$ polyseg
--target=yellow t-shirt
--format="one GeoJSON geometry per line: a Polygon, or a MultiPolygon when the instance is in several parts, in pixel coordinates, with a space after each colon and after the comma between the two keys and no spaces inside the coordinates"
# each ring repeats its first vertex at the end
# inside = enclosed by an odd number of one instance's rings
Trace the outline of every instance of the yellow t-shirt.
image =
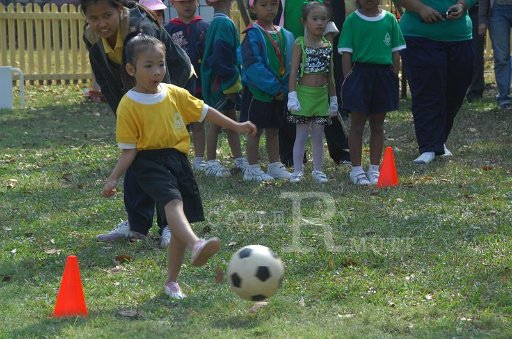
{"type": "Polygon", "coordinates": [[[161,92],[154,94],[145,94],[130,90],[124,95],[119,104],[117,111],[116,140],[121,149],[131,149],[144,150],[173,148],[187,155],[190,147],[190,136],[185,126],[191,122],[204,121],[209,107],[201,100],[194,97],[185,89],[170,84],[160,83],[161,92]]]}
{"type": "Polygon", "coordinates": [[[117,33],[116,43],[113,49],[105,38],[102,38],[102,41],[104,49],[108,59],[112,62],[113,62],[120,65],[122,63],[123,41],[119,29],[117,33]]]}

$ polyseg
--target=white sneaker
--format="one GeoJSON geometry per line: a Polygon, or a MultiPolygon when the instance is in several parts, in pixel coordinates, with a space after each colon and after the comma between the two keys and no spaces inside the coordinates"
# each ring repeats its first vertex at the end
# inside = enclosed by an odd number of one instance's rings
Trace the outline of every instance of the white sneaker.
{"type": "Polygon", "coordinates": [[[419,164],[428,164],[434,160],[435,156],[435,152],[423,152],[419,157],[414,160],[414,163],[419,164]]]}
{"type": "Polygon", "coordinates": [[[193,170],[202,172],[205,171],[207,163],[203,160],[194,160],[192,163],[192,168],[193,170]]]}
{"type": "Polygon", "coordinates": [[[182,292],[180,287],[178,283],[176,282],[171,282],[164,285],[164,292],[169,296],[174,299],[182,299],[186,298],[186,295],[182,292]]]}
{"type": "Polygon", "coordinates": [[[116,241],[120,239],[128,239],[132,238],[139,239],[143,239],[145,236],[142,234],[137,232],[131,231],[129,225],[128,221],[121,221],[115,228],[108,233],[96,236],[96,240],[100,242],[112,242],[116,241]]]}
{"type": "Polygon", "coordinates": [[[328,182],[328,179],[326,175],[321,171],[312,171],[312,176],[315,182],[316,181],[318,183],[324,183],[328,182]]]}
{"type": "Polygon", "coordinates": [[[222,177],[230,177],[231,175],[229,171],[217,160],[211,160],[206,163],[205,172],[205,174],[209,176],[222,177]]]}
{"type": "Polygon", "coordinates": [[[377,185],[380,174],[380,171],[376,170],[368,170],[366,174],[367,176],[368,182],[369,180],[370,185],[377,185]]]}
{"type": "Polygon", "coordinates": [[[165,226],[162,230],[160,245],[161,248],[166,248],[169,246],[171,237],[171,232],[169,228],[169,226],[165,226]]]}
{"type": "Polygon", "coordinates": [[[444,154],[440,156],[443,157],[449,157],[453,156],[453,153],[449,150],[447,148],[445,144],[443,144],[444,152],[444,154]]]}
{"type": "Polygon", "coordinates": [[[272,177],[276,179],[279,179],[290,180],[291,176],[291,173],[287,171],[286,167],[280,162],[277,162],[269,164],[267,174],[272,177]]]}
{"type": "Polygon", "coordinates": [[[353,184],[361,186],[365,186],[370,185],[370,181],[368,179],[366,175],[363,170],[363,172],[355,173],[350,172],[350,178],[353,184]]]}
{"type": "Polygon", "coordinates": [[[266,181],[274,181],[273,177],[267,174],[258,166],[257,168],[248,167],[244,174],[243,179],[247,181],[255,181],[259,182],[266,181]]]}
{"type": "Polygon", "coordinates": [[[304,172],[293,172],[291,175],[290,180],[289,180],[291,183],[295,183],[300,181],[302,179],[303,173],[304,172]]]}
{"type": "Polygon", "coordinates": [[[241,170],[242,174],[245,174],[249,167],[249,164],[246,158],[242,157],[241,157],[234,160],[235,167],[241,170]]]}

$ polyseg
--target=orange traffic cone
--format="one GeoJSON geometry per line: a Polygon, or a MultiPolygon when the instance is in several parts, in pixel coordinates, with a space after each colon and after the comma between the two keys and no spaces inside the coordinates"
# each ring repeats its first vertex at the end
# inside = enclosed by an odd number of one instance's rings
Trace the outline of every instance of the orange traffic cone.
{"type": "Polygon", "coordinates": [[[377,186],[379,188],[390,187],[398,185],[398,177],[396,168],[395,163],[393,151],[392,147],[388,146],[385,150],[382,164],[378,181],[377,186]]]}
{"type": "Polygon", "coordinates": [[[53,314],[54,317],[85,316],[89,315],[86,306],[80,275],[77,257],[73,255],[67,256],[67,258],[62,279],[53,314]]]}

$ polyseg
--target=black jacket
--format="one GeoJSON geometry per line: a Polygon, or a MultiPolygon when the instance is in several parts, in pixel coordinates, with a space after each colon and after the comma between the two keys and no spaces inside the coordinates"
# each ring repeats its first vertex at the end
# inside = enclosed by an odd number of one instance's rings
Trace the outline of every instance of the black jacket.
{"type": "MultiPolygon", "coordinates": [[[[194,71],[189,58],[185,51],[173,42],[166,30],[158,25],[148,14],[135,5],[130,8],[125,7],[121,15],[119,29],[123,40],[129,32],[140,30],[148,35],[154,36],[165,44],[166,48],[166,56],[167,72],[163,81],[167,83],[171,83],[181,87],[184,87],[190,77],[194,75],[194,71]]],[[[103,47],[102,39],[99,35],[91,31],[86,23],[83,38],[87,47],[92,70],[103,95],[114,113],[116,113],[117,107],[122,97],[130,88],[124,88],[121,79],[120,65],[118,65],[109,61],[103,47]]]]}

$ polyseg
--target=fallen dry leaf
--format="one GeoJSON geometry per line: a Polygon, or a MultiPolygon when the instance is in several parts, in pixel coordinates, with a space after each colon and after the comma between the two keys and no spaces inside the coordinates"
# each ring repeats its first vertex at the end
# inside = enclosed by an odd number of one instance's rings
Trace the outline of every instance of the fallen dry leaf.
{"type": "Polygon", "coordinates": [[[131,318],[131,319],[135,319],[139,317],[141,315],[138,310],[133,310],[130,309],[126,310],[122,310],[118,312],[118,314],[124,317],[131,318]]]}
{"type": "Polygon", "coordinates": [[[351,318],[354,317],[354,314],[338,314],[337,317],[343,319],[351,318]]]}
{"type": "Polygon", "coordinates": [[[487,165],[483,166],[482,165],[482,170],[487,171],[492,170],[493,168],[493,166],[487,165]]]}
{"type": "Polygon", "coordinates": [[[223,281],[224,275],[223,271],[220,267],[216,267],[216,271],[215,282],[218,283],[222,283],[223,281]]]}
{"type": "Polygon", "coordinates": [[[329,259],[328,265],[330,270],[333,270],[335,266],[334,260],[332,256],[329,259]]]}
{"type": "Polygon", "coordinates": [[[8,179],[6,185],[7,188],[10,189],[14,188],[17,185],[18,181],[19,180],[13,179],[8,179]]]}
{"type": "Polygon", "coordinates": [[[303,297],[301,297],[301,299],[299,301],[299,305],[303,307],[305,307],[305,302],[303,297]]]}
{"type": "Polygon", "coordinates": [[[263,301],[261,302],[257,302],[250,307],[249,312],[254,313],[258,311],[260,309],[268,305],[268,302],[263,301]]]}
{"type": "Polygon", "coordinates": [[[123,263],[129,262],[133,260],[133,257],[129,255],[123,254],[124,255],[119,255],[115,257],[115,262],[122,264],[123,263]]]}
{"type": "Polygon", "coordinates": [[[63,175],[62,178],[63,179],[69,182],[73,182],[73,178],[72,174],[68,173],[67,173],[63,175]]]}
{"type": "Polygon", "coordinates": [[[44,252],[47,254],[60,254],[61,250],[55,249],[56,248],[52,248],[50,249],[46,249],[44,252]]]}
{"type": "Polygon", "coordinates": [[[425,296],[425,300],[432,300],[433,299],[433,295],[431,294],[429,294],[425,296]]]}

